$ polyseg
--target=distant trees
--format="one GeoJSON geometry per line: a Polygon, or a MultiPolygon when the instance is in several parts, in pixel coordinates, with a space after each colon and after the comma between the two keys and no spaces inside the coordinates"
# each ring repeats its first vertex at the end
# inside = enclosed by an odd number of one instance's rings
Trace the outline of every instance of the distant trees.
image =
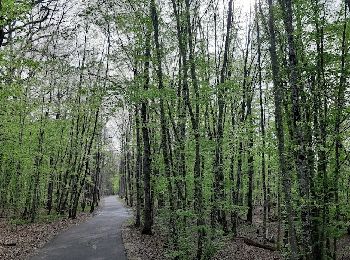
{"type": "Polygon", "coordinates": [[[73,14],[68,11],[71,3],[51,1],[20,2],[16,1],[1,1],[1,29],[2,33],[0,55],[0,95],[1,113],[0,144],[2,148],[0,154],[0,214],[35,221],[45,208],[49,215],[55,212],[61,214],[69,213],[69,217],[75,218],[80,207],[85,210],[87,202],[92,212],[97,204],[102,193],[101,173],[104,169],[104,159],[109,156],[103,147],[106,139],[103,133],[107,115],[103,114],[105,96],[110,85],[102,75],[107,73],[108,69],[106,54],[99,58],[99,50],[91,45],[88,29],[82,31],[78,29],[88,22],[81,18],[75,29],[66,24],[73,14]]]}

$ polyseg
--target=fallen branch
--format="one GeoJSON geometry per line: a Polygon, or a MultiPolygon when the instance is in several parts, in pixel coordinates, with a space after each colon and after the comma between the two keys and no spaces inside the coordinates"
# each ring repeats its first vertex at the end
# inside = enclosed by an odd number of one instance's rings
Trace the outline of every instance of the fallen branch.
{"type": "Polygon", "coordinates": [[[242,237],[237,237],[237,239],[241,239],[244,243],[250,246],[252,246],[264,249],[271,251],[276,251],[277,249],[276,247],[266,244],[262,244],[248,238],[242,237]]]}
{"type": "Polygon", "coordinates": [[[5,243],[1,243],[1,245],[8,247],[15,246],[18,244],[15,242],[7,242],[5,243]]]}

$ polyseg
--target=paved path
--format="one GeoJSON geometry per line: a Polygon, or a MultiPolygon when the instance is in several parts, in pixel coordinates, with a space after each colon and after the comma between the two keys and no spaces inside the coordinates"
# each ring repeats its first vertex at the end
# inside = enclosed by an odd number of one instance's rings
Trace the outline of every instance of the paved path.
{"type": "Polygon", "coordinates": [[[125,250],[123,244],[121,234],[121,224],[128,218],[129,214],[126,208],[119,202],[115,196],[111,196],[102,199],[102,206],[97,213],[97,214],[86,222],[72,228],[60,234],[51,241],[46,244],[32,260],[110,260],[126,260],[125,250]]]}

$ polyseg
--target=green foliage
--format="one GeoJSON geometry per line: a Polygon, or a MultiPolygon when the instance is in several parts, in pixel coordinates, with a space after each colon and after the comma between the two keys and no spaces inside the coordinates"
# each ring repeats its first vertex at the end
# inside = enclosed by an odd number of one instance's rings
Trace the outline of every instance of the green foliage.
{"type": "Polygon", "coordinates": [[[120,183],[120,177],[118,175],[114,175],[116,176],[113,176],[111,181],[113,184],[113,190],[114,194],[117,194],[119,190],[120,185],[119,181],[120,183]]]}
{"type": "MultiPolygon", "coordinates": [[[[7,20],[12,20],[17,18],[21,16],[30,10],[31,5],[31,1],[20,1],[20,2],[13,0],[3,0],[1,4],[0,15],[5,18],[4,19],[4,23],[7,20]]],[[[2,21],[0,21],[0,26],[5,24],[1,24],[2,21]]]]}

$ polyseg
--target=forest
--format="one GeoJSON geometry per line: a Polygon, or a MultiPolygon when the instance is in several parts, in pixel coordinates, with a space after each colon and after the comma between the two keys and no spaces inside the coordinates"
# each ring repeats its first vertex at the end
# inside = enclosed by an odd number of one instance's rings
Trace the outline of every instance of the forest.
{"type": "Polygon", "coordinates": [[[281,259],[349,259],[350,255],[349,241],[344,246],[344,237],[350,236],[350,69],[350,0],[92,0],[0,0],[0,217],[34,223],[44,215],[59,215],[74,219],[82,211],[94,212],[104,194],[118,194],[133,211],[132,227],[146,238],[162,234],[167,259],[210,259],[227,244],[223,241],[239,239],[252,246],[279,252],[281,259]]]}

